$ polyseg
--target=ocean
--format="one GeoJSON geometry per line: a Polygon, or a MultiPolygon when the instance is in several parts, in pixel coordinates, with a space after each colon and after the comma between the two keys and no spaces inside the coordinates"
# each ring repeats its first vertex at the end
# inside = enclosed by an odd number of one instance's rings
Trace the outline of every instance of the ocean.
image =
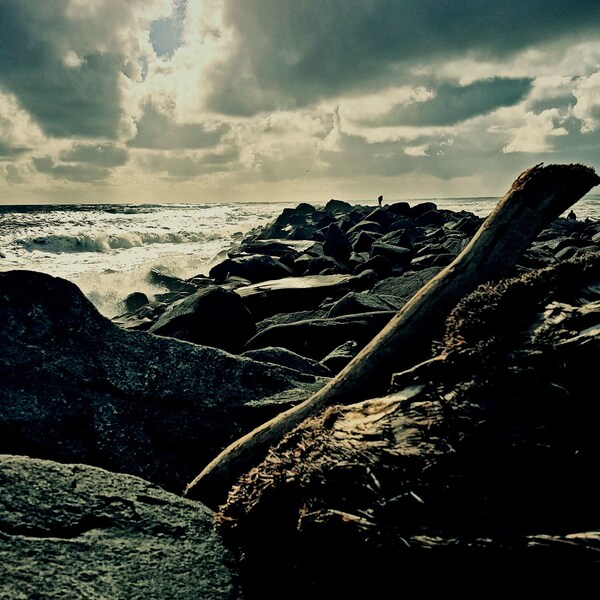
{"type": "MultiPolygon", "coordinates": [[[[143,204],[17,205],[0,207],[0,271],[23,269],[39,271],[73,281],[106,317],[114,317],[124,312],[124,299],[133,291],[145,292],[151,299],[155,294],[167,291],[149,279],[150,270],[155,269],[166,274],[183,278],[204,274],[252,229],[270,222],[286,207],[294,207],[293,203],[275,202],[269,203],[178,204],[143,204]]],[[[497,203],[498,198],[449,198],[432,200],[440,208],[452,210],[467,210],[479,216],[487,216],[497,203]]],[[[574,207],[578,218],[600,220],[600,195],[587,195],[574,207]]]]}

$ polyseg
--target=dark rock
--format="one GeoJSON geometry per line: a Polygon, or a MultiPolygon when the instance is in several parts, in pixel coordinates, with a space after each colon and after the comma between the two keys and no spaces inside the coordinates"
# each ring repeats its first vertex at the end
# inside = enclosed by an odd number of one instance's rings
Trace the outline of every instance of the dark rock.
{"type": "Polygon", "coordinates": [[[469,242],[469,241],[465,236],[458,234],[452,234],[442,243],[442,247],[449,253],[454,255],[458,255],[465,249],[469,242]]]}
{"type": "Polygon", "coordinates": [[[163,303],[167,305],[178,301],[183,299],[189,296],[191,292],[167,292],[163,293],[158,293],[154,295],[155,302],[163,303]]]}
{"type": "Polygon", "coordinates": [[[244,344],[255,332],[254,321],[250,312],[244,305],[239,295],[216,286],[201,290],[184,299],[169,306],[149,331],[157,335],[166,336],[234,352],[240,351],[244,344]]]}
{"type": "Polygon", "coordinates": [[[387,207],[385,208],[377,208],[368,214],[364,219],[366,221],[375,222],[381,225],[381,227],[387,230],[397,219],[397,215],[394,213],[388,211],[387,207]]]}
{"type": "Polygon", "coordinates": [[[409,271],[398,277],[392,277],[383,280],[373,286],[371,293],[381,295],[392,296],[400,300],[404,303],[409,299],[426,283],[441,271],[442,269],[438,267],[433,267],[419,271],[409,271]]]}
{"type": "Polygon", "coordinates": [[[534,269],[546,267],[556,262],[557,259],[552,252],[545,248],[529,248],[524,254],[518,262],[519,266],[525,267],[529,269],[534,269]]]}
{"type": "Polygon", "coordinates": [[[312,275],[303,277],[289,278],[257,284],[236,290],[257,321],[277,313],[292,312],[315,309],[327,297],[339,298],[350,290],[364,289],[368,282],[360,277],[348,275],[312,275]]]}
{"type": "MultiPolygon", "coordinates": [[[[275,257],[281,257],[287,254],[298,254],[306,249],[308,244],[295,241],[285,240],[255,240],[241,245],[239,251],[248,254],[264,254],[275,257]]],[[[230,253],[230,258],[236,255],[230,253]]]]}
{"type": "Polygon", "coordinates": [[[11,350],[0,354],[0,453],[20,454],[66,462],[82,462],[140,476],[178,492],[226,445],[264,420],[264,411],[259,415],[247,404],[275,395],[295,396],[300,401],[322,384],[320,379],[288,369],[237,357],[215,349],[139,332],[124,331],[99,314],[73,283],[43,274],[25,271],[0,272],[0,347],[11,350]]]}
{"type": "Polygon", "coordinates": [[[244,261],[244,270],[243,274],[236,274],[245,278],[254,283],[286,277],[293,275],[293,271],[279,260],[270,256],[263,256],[259,255],[250,257],[244,261]]]}
{"type": "Polygon", "coordinates": [[[556,252],[555,256],[556,260],[560,261],[569,260],[575,255],[578,250],[578,246],[566,246],[568,247],[563,247],[560,251],[556,252]]]}
{"type": "Polygon", "coordinates": [[[149,282],[154,285],[165,287],[172,292],[177,292],[192,293],[196,291],[196,287],[188,282],[179,278],[163,273],[156,269],[151,269],[147,277],[149,282]]]}
{"type": "Polygon", "coordinates": [[[304,202],[303,202],[299,204],[298,204],[294,210],[297,214],[306,215],[312,215],[315,211],[316,210],[314,206],[308,203],[304,202]]]}
{"type": "Polygon", "coordinates": [[[272,326],[322,318],[326,318],[329,309],[317,309],[315,310],[310,310],[302,311],[277,313],[260,321],[256,324],[257,332],[259,332],[267,328],[272,326]]]}
{"type": "Polygon", "coordinates": [[[253,283],[286,277],[293,274],[292,270],[278,260],[268,255],[252,255],[245,257],[239,257],[232,259],[228,259],[212,267],[209,272],[209,276],[217,280],[223,281],[230,277],[235,276],[242,277],[249,280],[253,283]]]}
{"type": "Polygon", "coordinates": [[[353,270],[359,265],[365,263],[369,258],[369,252],[352,252],[348,260],[348,266],[353,270]]]}
{"type": "Polygon", "coordinates": [[[445,220],[443,215],[440,211],[434,210],[430,210],[415,217],[415,221],[418,226],[433,226],[440,227],[444,224],[445,220]]]}
{"type": "Polygon", "coordinates": [[[369,252],[372,245],[375,241],[381,237],[381,234],[373,232],[360,231],[353,239],[352,246],[355,252],[369,252]]]}
{"type": "Polygon", "coordinates": [[[242,356],[264,363],[270,363],[282,366],[299,371],[306,374],[325,377],[330,377],[332,373],[327,366],[281,347],[268,347],[244,352],[242,356]]]}
{"type": "Polygon", "coordinates": [[[349,202],[334,199],[330,199],[327,203],[324,208],[325,211],[335,213],[343,213],[348,212],[352,210],[352,206],[349,202]]]}
{"type": "Polygon", "coordinates": [[[447,254],[448,251],[445,245],[441,243],[427,243],[423,244],[420,244],[416,253],[416,256],[424,256],[434,254],[447,254]]]}
{"type": "Polygon", "coordinates": [[[444,253],[437,253],[435,254],[430,254],[417,257],[412,260],[410,264],[411,269],[417,270],[430,268],[433,267],[441,267],[449,265],[455,260],[456,256],[452,254],[444,253]]]}
{"type": "Polygon", "coordinates": [[[411,261],[413,254],[411,250],[379,241],[377,241],[372,245],[370,253],[372,257],[377,256],[382,256],[389,260],[392,264],[396,265],[407,266],[411,261]]]}
{"type": "Polygon", "coordinates": [[[349,341],[342,344],[336,348],[320,361],[321,364],[328,368],[331,372],[336,373],[340,371],[349,364],[349,362],[359,353],[359,344],[354,341],[349,341]]]}
{"type": "Polygon", "coordinates": [[[314,257],[320,256],[324,256],[324,249],[322,243],[317,241],[313,243],[307,247],[304,253],[314,257]]]}
{"type": "Polygon", "coordinates": [[[226,290],[233,291],[238,288],[247,286],[253,284],[250,280],[237,276],[230,276],[223,282],[219,284],[219,287],[226,290]]]}
{"type": "Polygon", "coordinates": [[[373,221],[362,220],[348,229],[347,234],[349,235],[363,231],[377,233],[383,233],[382,228],[380,224],[373,221]]]}
{"type": "Polygon", "coordinates": [[[351,340],[356,341],[361,348],[372,339],[389,321],[396,311],[385,312],[363,313],[359,315],[348,315],[340,317],[301,321],[285,325],[277,325],[263,330],[249,340],[245,347],[249,350],[271,346],[283,347],[302,355],[318,360],[323,359],[328,353],[345,342],[351,340]]]}
{"type": "Polygon", "coordinates": [[[315,275],[324,274],[322,271],[329,270],[333,273],[344,273],[348,272],[348,268],[333,257],[329,256],[322,256],[314,258],[307,263],[304,274],[309,275],[315,275]]]}
{"type": "Polygon", "coordinates": [[[149,300],[147,295],[141,292],[133,292],[126,297],[124,302],[126,311],[129,312],[133,312],[137,310],[147,304],[148,304],[149,300]]]}
{"type": "Polygon", "coordinates": [[[476,217],[466,217],[459,221],[454,229],[460,231],[466,235],[470,238],[475,234],[484,222],[483,218],[476,217]]]}
{"type": "Polygon", "coordinates": [[[347,261],[352,250],[352,247],[347,237],[335,223],[332,223],[328,228],[325,237],[323,248],[325,255],[330,256],[343,263],[347,261]]]}
{"type": "Polygon", "coordinates": [[[365,293],[349,292],[334,304],[328,312],[327,317],[336,317],[344,315],[357,314],[368,312],[398,310],[402,304],[395,296],[387,296],[369,293],[365,293]]]}
{"type": "Polygon", "coordinates": [[[396,202],[388,205],[387,210],[399,216],[407,216],[410,211],[410,206],[408,202],[396,202]]]}
{"type": "Polygon", "coordinates": [[[311,226],[304,225],[293,228],[289,235],[289,240],[311,240],[315,234],[315,228],[311,226]]]}
{"type": "Polygon", "coordinates": [[[124,329],[130,330],[147,331],[158,319],[165,311],[169,307],[167,303],[155,301],[147,304],[134,311],[113,318],[112,321],[124,329]]]}
{"type": "Polygon", "coordinates": [[[332,223],[336,222],[336,218],[333,214],[329,213],[324,213],[319,219],[315,221],[317,229],[322,229],[328,227],[332,223]]]}
{"type": "Polygon", "coordinates": [[[215,600],[241,598],[233,556],[226,550],[214,529],[212,512],[199,503],[184,500],[136,477],[113,473],[94,467],[78,464],[67,465],[19,456],[0,456],[0,559],[2,563],[2,577],[0,581],[0,597],[9,599],[30,598],[116,598],[123,600],[143,598],[166,598],[215,600]]]}
{"type": "Polygon", "coordinates": [[[295,259],[293,264],[291,267],[295,274],[300,275],[304,275],[307,269],[310,262],[315,259],[315,256],[305,253],[295,259]]]}
{"type": "Polygon", "coordinates": [[[410,207],[409,216],[414,219],[428,212],[437,210],[437,205],[432,202],[422,202],[410,207]]]}
{"type": "Polygon", "coordinates": [[[388,259],[379,255],[368,259],[366,262],[355,267],[354,272],[357,275],[369,271],[374,271],[380,277],[387,275],[391,272],[392,264],[388,259]]]}
{"type": "Polygon", "coordinates": [[[574,259],[578,259],[586,257],[586,256],[600,252],[600,247],[597,245],[589,245],[584,247],[578,248],[573,257],[574,259]]]}
{"type": "Polygon", "coordinates": [[[413,250],[417,241],[424,236],[413,226],[400,229],[390,232],[381,237],[379,241],[383,243],[389,244],[406,248],[413,250]]]}
{"type": "Polygon", "coordinates": [[[201,274],[189,278],[185,282],[192,284],[196,289],[200,289],[214,285],[216,285],[217,281],[213,279],[201,274]]]}

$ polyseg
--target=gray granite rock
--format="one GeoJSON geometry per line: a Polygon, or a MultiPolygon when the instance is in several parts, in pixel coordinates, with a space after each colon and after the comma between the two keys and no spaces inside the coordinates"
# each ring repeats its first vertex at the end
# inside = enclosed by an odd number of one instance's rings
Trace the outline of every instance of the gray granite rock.
{"type": "Polygon", "coordinates": [[[0,355],[0,452],[27,455],[66,462],[81,462],[136,475],[178,491],[227,444],[259,424],[265,417],[264,411],[256,415],[247,405],[291,389],[300,401],[322,384],[317,377],[288,368],[238,357],[219,350],[137,331],[124,331],[100,315],[74,284],[48,275],[26,271],[0,272],[0,346],[4,350],[0,355]]]}
{"type": "Polygon", "coordinates": [[[236,581],[236,565],[230,553],[226,551],[214,529],[212,512],[201,504],[180,498],[136,477],[112,473],[99,468],[78,464],[63,464],[20,456],[1,455],[0,460],[0,599],[27,600],[35,598],[102,599],[174,598],[196,600],[236,599],[241,597],[236,581]]]}

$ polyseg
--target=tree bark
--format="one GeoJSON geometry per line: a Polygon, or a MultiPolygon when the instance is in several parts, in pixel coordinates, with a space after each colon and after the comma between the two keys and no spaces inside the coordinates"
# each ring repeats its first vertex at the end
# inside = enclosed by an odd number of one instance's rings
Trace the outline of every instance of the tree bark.
{"type": "Polygon", "coordinates": [[[483,283],[505,277],[540,231],[600,182],[593,169],[580,165],[537,165],[519,176],[462,253],[445,269],[423,287],[393,318],[389,323],[340,373],[318,392],[299,405],[279,415],[233,443],[211,462],[188,486],[185,493],[188,497],[201,499],[210,506],[222,503],[235,479],[263,459],[271,446],[279,442],[283,436],[305,419],[328,405],[353,403],[385,392],[392,373],[403,370],[425,359],[435,337],[441,330],[446,317],[459,300],[483,283]]]}

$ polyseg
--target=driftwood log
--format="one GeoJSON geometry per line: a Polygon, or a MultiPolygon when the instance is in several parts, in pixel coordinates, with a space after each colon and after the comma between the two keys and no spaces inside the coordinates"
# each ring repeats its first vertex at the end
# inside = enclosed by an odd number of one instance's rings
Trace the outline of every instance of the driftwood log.
{"type": "Polygon", "coordinates": [[[391,374],[415,365],[427,357],[433,340],[440,331],[447,316],[460,299],[482,283],[505,277],[540,231],[600,182],[593,169],[580,165],[537,165],[519,176],[462,253],[445,269],[425,286],[399,311],[385,328],[331,381],[318,392],[299,405],[281,414],[233,443],[211,462],[188,486],[185,493],[188,497],[201,499],[211,507],[222,503],[235,479],[265,457],[269,448],[277,443],[290,431],[309,416],[332,404],[348,404],[376,396],[387,389],[391,374]]]}

